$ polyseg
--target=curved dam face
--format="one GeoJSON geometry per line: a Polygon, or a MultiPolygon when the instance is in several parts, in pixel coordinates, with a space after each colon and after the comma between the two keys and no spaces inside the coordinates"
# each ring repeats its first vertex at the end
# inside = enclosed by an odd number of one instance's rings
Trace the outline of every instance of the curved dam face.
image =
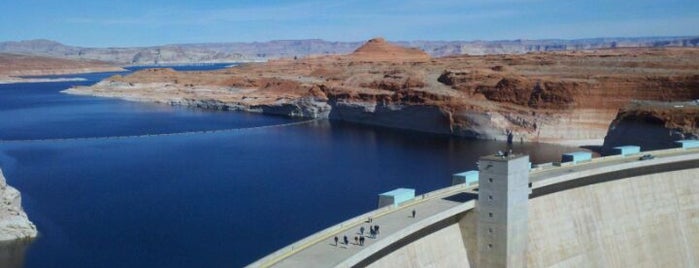
{"type": "Polygon", "coordinates": [[[530,200],[529,242],[528,263],[531,267],[693,267],[699,266],[699,168],[632,177],[558,192],[536,198],[530,200]]]}
{"type": "MultiPolygon", "coordinates": [[[[529,214],[527,263],[530,267],[699,267],[699,167],[630,177],[550,193],[529,200],[529,214]]],[[[476,237],[477,210],[473,209],[462,214],[457,222],[452,222],[413,241],[372,262],[370,267],[476,267],[478,253],[476,237]]]]}

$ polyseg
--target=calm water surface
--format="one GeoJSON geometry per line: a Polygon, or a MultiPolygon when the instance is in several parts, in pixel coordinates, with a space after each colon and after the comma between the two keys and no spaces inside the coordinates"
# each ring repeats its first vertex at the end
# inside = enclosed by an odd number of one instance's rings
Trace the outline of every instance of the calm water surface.
{"type": "MultiPolygon", "coordinates": [[[[214,112],[161,105],[127,102],[118,100],[60,94],[60,90],[79,84],[90,84],[111,74],[72,75],[84,77],[89,81],[0,85],[0,140],[0,164],[9,183],[21,191],[25,210],[40,231],[40,236],[24,250],[16,249],[9,259],[0,259],[0,266],[41,267],[240,267],[286,245],[331,225],[376,208],[377,194],[399,187],[414,187],[418,194],[449,186],[452,173],[475,168],[477,157],[506,148],[502,142],[476,141],[322,121],[289,126],[279,125],[296,121],[287,118],[230,112],[214,112]],[[223,132],[185,134],[168,136],[56,141],[18,141],[31,139],[120,136],[229,129],[223,132]]],[[[560,154],[572,149],[553,145],[516,144],[513,151],[530,153],[534,163],[558,160],[560,154]]]]}

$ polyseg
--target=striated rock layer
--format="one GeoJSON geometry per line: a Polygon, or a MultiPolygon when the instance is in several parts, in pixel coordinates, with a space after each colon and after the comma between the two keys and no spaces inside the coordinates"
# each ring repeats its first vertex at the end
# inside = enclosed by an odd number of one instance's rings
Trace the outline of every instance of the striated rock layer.
{"type": "Polygon", "coordinates": [[[117,76],[109,78],[91,87],[71,88],[66,93],[93,95],[194,106],[226,110],[239,110],[315,118],[326,118],[428,132],[486,139],[505,139],[510,131],[516,140],[561,143],[601,143],[617,110],[633,99],[672,101],[699,99],[699,49],[691,48],[652,49],[642,48],[587,51],[535,53],[518,55],[461,56],[433,58],[414,49],[400,48],[381,39],[373,39],[350,55],[311,57],[296,60],[282,59],[262,63],[248,64],[224,70],[201,72],[177,72],[170,69],[154,69],[141,71],[125,77],[117,76]]]}
{"type": "Polygon", "coordinates": [[[35,226],[28,218],[21,205],[21,196],[18,190],[6,184],[5,178],[0,169],[0,241],[5,243],[23,239],[33,238],[37,236],[37,230],[35,226]]]}

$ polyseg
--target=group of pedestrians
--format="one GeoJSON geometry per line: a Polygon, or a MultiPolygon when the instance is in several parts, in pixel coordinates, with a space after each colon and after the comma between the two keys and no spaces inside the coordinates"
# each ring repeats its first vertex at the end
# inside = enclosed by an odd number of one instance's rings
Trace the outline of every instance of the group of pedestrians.
{"type": "MultiPolygon", "coordinates": [[[[365,226],[361,226],[359,230],[359,236],[354,236],[355,245],[363,246],[365,241],[365,237],[364,232],[366,231],[365,226]]],[[[369,226],[369,231],[367,237],[375,239],[379,233],[379,225],[373,225],[373,224],[369,226]]],[[[345,235],[343,238],[344,245],[349,245],[349,238],[345,235]]],[[[412,208],[411,214],[412,218],[416,218],[416,210],[412,208]]],[[[335,246],[338,246],[339,237],[334,236],[335,246]]],[[[372,224],[373,220],[370,216],[366,222],[372,224]]]]}
{"type": "MultiPolygon", "coordinates": [[[[379,233],[379,225],[374,225],[369,225],[369,231],[366,236],[364,234],[366,230],[363,224],[359,229],[359,236],[354,236],[354,244],[356,245],[363,246],[365,241],[365,236],[366,237],[375,239],[379,233]]],[[[342,241],[345,246],[349,245],[349,241],[348,236],[344,235],[342,241]]],[[[416,218],[416,210],[412,208],[411,214],[412,218],[416,218]]],[[[339,239],[338,236],[334,236],[335,246],[338,246],[339,239]]],[[[371,223],[374,221],[370,216],[366,222],[371,223]]]]}
{"type": "MultiPolygon", "coordinates": [[[[354,239],[355,245],[363,246],[365,241],[365,237],[366,237],[364,234],[365,230],[365,226],[361,226],[359,230],[359,236],[355,236],[354,239]]],[[[376,237],[379,233],[379,225],[370,225],[368,235],[368,237],[372,238],[376,238],[376,237]]],[[[346,234],[341,241],[345,246],[349,245],[349,239],[346,234]]],[[[334,238],[335,246],[338,246],[338,242],[340,242],[340,240],[337,235],[334,238]]]]}

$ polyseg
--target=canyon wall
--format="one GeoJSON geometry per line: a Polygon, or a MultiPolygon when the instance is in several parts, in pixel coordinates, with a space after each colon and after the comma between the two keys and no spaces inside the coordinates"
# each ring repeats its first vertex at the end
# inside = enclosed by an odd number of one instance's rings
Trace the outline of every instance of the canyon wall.
{"type": "Polygon", "coordinates": [[[90,87],[72,88],[64,92],[228,110],[238,110],[300,117],[327,118],[365,124],[476,138],[505,140],[510,132],[514,140],[599,146],[618,110],[634,99],[661,101],[687,101],[699,99],[699,49],[692,48],[634,49],[534,53],[519,55],[460,56],[437,58],[415,49],[398,47],[382,39],[374,39],[359,48],[353,54],[276,60],[263,63],[252,63],[217,71],[177,72],[171,69],[148,69],[125,76],[114,76],[90,87]]]}
{"type": "Polygon", "coordinates": [[[685,139],[699,139],[699,100],[688,102],[666,102],[636,101],[619,110],[615,118],[610,125],[608,133],[605,138],[602,150],[602,154],[612,154],[612,147],[627,145],[639,145],[644,151],[678,147],[675,141],[685,139]]]}

